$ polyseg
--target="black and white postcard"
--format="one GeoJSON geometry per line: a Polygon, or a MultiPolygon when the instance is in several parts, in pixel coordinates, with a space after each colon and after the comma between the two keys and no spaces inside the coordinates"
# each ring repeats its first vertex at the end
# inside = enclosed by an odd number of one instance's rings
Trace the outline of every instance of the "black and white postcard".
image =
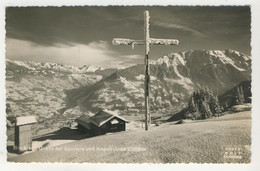
{"type": "Polygon", "coordinates": [[[10,164],[15,163],[123,163],[140,164],[144,163],[159,164],[244,164],[249,167],[254,161],[252,148],[254,139],[253,134],[259,132],[255,122],[259,117],[254,117],[254,104],[255,92],[253,88],[256,77],[252,67],[257,54],[253,52],[254,47],[253,42],[253,4],[225,4],[221,6],[199,5],[187,5],[178,6],[173,3],[167,5],[105,5],[93,6],[89,4],[75,6],[69,5],[64,6],[18,5],[6,4],[4,8],[4,18],[3,35],[5,53],[2,57],[4,67],[3,71],[4,89],[3,124],[6,154],[6,162],[10,164]]]}

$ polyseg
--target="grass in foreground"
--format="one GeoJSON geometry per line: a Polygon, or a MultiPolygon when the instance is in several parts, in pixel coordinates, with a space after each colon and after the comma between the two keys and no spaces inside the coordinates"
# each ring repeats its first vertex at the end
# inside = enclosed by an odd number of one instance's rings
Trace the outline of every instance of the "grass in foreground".
{"type": "Polygon", "coordinates": [[[191,163],[250,163],[251,127],[251,112],[247,111],[234,114],[230,114],[217,119],[211,119],[201,122],[196,122],[177,125],[173,123],[167,123],[160,126],[151,128],[148,132],[144,131],[123,132],[90,138],[54,147],[8,159],[8,161],[19,162],[95,162],[118,163],[191,163]]]}

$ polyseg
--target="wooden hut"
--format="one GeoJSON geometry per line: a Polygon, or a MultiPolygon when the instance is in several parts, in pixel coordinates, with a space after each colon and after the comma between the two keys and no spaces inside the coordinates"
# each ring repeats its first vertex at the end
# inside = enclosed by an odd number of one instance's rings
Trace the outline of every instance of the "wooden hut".
{"type": "Polygon", "coordinates": [[[106,134],[108,132],[114,132],[125,131],[126,125],[126,124],[128,121],[121,117],[116,113],[105,109],[100,111],[96,114],[93,116],[89,116],[85,114],[75,120],[78,124],[78,129],[80,130],[91,134],[94,135],[106,134]]]}
{"type": "Polygon", "coordinates": [[[16,150],[20,152],[30,150],[32,150],[32,124],[36,123],[36,120],[34,116],[24,116],[22,117],[17,117],[15,123],[15,139],[14,150],[16,150]]]}

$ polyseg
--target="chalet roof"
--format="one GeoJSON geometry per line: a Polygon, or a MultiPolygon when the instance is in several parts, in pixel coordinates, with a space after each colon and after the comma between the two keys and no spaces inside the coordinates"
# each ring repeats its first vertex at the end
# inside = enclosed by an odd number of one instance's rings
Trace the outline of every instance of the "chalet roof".
{"type": "Polygon", "coordinates": [[[16,120],[16,126],[24,125],[28,124],[32,124],[37,122],[35,116],[23,116],[21,117],[17,117],[16,120]]]}
{"type": "Polygon", "coordinates": [[[80,124],[89,129],[91,129],[90,124],[91,123],[92,123],[91,117],[85,114],[81,116],[74,121],[80,124]]]}
{"type": "Polygon", "coordinates": [[[92,123],[97,126],[99,127],[101,126],[111,119],[115,117],[122,120],[126,122],[128,122],[127,120],[121,117],[116,113],[112,111],[110,111],[106,109],[99,111],[98,113],[91,117],[87,115],[83,115],[75,120],[76,122],[81,124],[87,128],[91,129],[90,128],[90,123],[92,123]]]}
{"type": "Polygon", "coordinates": [[[98,124],[95,125],[100,126],[101,126],[114,117],[116,117],[126,122],[128,122],[127,120],[121,117],[116,113],[112,111],[105,109],[103,110],[102,110],[96,114],[92,117],[90,118],[93,120],[98,124]]]}

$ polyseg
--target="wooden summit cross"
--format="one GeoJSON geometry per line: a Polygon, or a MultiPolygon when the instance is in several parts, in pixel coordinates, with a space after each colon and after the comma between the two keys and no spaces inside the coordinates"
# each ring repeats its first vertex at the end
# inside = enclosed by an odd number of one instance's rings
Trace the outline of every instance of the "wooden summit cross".
{"type": "Polygon", "coordinates": [[[149,55],[149,46],[152,45],[178,45],[179,41],[175,39],[160,39],[150,38],[149,29],[149,17],[150,19],[149,13],[150,12],[146,11],[144,13],[144,40],[135,40],[118,38],[114,38],[112,41],[113,45],[132,45],[133,48],[136,45],[145,45],[145,130],[148,130],[148,124],[152,123],[151,122],[150,107],[149,108],[150,102],[149,104],[150,78],[150,67],[148,53],[149,55]]]}

